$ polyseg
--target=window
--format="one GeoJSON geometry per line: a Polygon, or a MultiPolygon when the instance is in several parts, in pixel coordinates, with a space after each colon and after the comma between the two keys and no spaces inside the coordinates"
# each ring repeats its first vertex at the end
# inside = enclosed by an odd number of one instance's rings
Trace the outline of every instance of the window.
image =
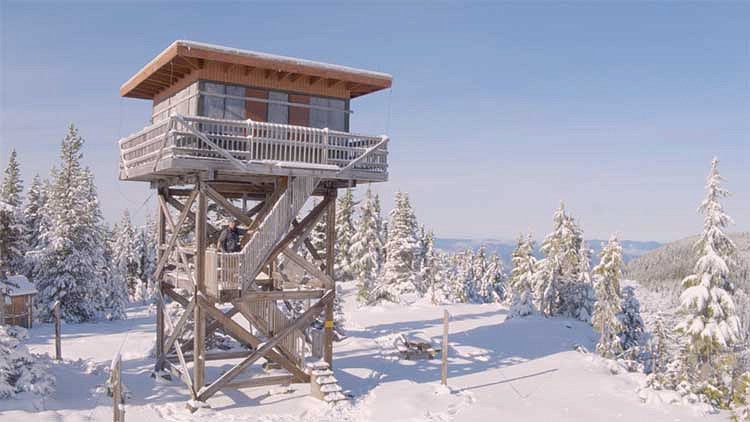
{"type": "Polygon", "coordinates": [[[285,92],[267,90],[207,81],[201,81],[200,115],[217,119],[244,120],[248,118],[257,121],[265,121],[273,123],[288,124],[318,128],[327,128],[338,131],[348,131],[348,101],[340,99],[317,97],[300,94],[289,94],[285,92]]]}
{"type": "Polygon", "coordinates": [[[310,105],[318,107],[311,109],[310,118],[310,126],[318,128],[328,128],[332,130],[343,131],[349,130],[347,126],[348,115],[346,112],[346,100],[332,99],[317,97],[311,97],[310,105]]]}
{"type": "Polygon", "coordinates": [[[245,120],[245,105],[244,103],[245,91],[244,87],[211,82],[203,82],[202,90],[207,94],[202,95],[202,115],[208,117],[220,119],[245,120]],[[242,98],[227,98],[227,96],[240,97],[242,98]]]}
{"type": "Polygon", "coordinates": [[[289,109],[288,105],[275,103],[280,102],[287,103],[289,99],[286,93],[274,91],[269,91],[268,119],[269,122],[275,123],[288,124],[289,120],[289,109]]]}

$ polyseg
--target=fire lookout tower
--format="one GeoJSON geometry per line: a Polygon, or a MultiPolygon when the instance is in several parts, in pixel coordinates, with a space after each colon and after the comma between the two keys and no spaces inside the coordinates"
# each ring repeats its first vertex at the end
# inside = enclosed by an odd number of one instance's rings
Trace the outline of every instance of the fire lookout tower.
{"type": "Polygon", "coordinates": [[[121,96],[153,100],[151,125],[120,140],[120,180],[149,182],[158,195],[156,280],[160,291],[157,313],[156,373],[168,369],[186,384],[194,401],[205,401],[220,390],[310,381],[305,362],[315,353],[331,365],[335,287],[333,261],[335,238],[335,201],[338,189],[363,183],[384,182],[388,179],[387,137],[356,134],[349,132],[350,102],[354,98],[391,87],[391,75],[347,67],[187,41],[174,42],[120,87],[121,96]],[[210,217],[211,212],[240,222],[239,251],[224,251],[215,248],[221,229],[210,217]],[[241,350],[207,350],[207,337],[219,330],[244,346],[241,350]],[[325,252],[315,251],[308,236],[321,218],[326,218],[325,252]],[[185,308],[181,316],[174,322],[165,310],[163,295],[185,308]],[[277,368],[272,376],[253,366],[261,359],[277,368]],[[312,196],[319,197],[314,206],[304,207],[312,196]],[[323,332],[313,327],[319,318],[323,321],[323,332]],[[307,247],[311,261],[299,251],[307,247]],[[232,366],[224,372],[216,364],[232,366]]]}

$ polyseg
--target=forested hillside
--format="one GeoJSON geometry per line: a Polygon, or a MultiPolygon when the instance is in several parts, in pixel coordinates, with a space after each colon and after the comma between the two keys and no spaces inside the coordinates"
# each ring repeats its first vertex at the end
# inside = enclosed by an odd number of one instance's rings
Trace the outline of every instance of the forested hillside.
{"type": "MultiPolygon", "coordinates": [[[[698,258],[698,252],[694,246],[699,237],[691,236],[665,245],[631,261],[626,266],[626,276],[653,290],[670,292],[672,298],[676,300],[681,291],[680,282],[691,273],[698,258]]],[[[731,233],[729,236],[736,246],[738,252],[734,263],[733,274],[737,275],[735,283],[746,291],[750,290],[750,232],[731,233]]]]}

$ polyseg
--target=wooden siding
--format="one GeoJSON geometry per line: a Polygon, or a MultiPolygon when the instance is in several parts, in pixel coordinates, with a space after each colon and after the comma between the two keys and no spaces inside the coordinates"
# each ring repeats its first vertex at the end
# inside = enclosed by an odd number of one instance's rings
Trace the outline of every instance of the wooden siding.
{"type": "MultiPolygon", "coordinates": [[[[268,117],[268,104],[266,103],[251,101],[245,101],[246,113],[246,117],[255,121],[266,122],[268,117]]],[[[246,96],[261,99],[268,99],[268,92],[262,89],[246,88],[246,96]]]]}
{"type": "Polygon", "coordinates": [[[11,303],[6,305],[4,296],[0,296],[1,303],[0,306],[3,306],[3,318],[5,324],[14,325],[18,325],[27,328],[31,328],[32,324],[32,319],[31,308],[33,295],[11,296],[11,303]]]}
{"type": "MultiPolygon", "coordinates": [[[[299,107],[289,106],[289,125],[307,126],[306,127],[310,126],[310,109],[305,107],[299,107]]],[[[293,103],[310,104],[310,97],[306,95],[290,94],[289,97],[289,102],[293,103]]]]}
{"type": "Polygon", "coordinates": [[[240,65],[231,65],[214,62],[206,62],[203,68],[192,71],[176,82],[160,91],[154,98],[154,104],[158,104],[166,98],[183,89],[198,80],[209,80],[214,81],[296,93],[346,99],[350,98],[350,92],[342,82],[332,86],[323,79],[314,80],[308,77],[299,77],[292,81],[290,77],[283,77],[279,80],[279,73],[262,69],[253,69],[248,72],[248,68],[240,65]]]}

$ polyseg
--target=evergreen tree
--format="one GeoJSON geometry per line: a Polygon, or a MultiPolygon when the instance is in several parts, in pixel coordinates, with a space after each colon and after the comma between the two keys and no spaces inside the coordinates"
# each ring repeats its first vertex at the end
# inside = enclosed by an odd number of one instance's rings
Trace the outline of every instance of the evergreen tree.
{"type": "Polygon", "coordinates": [[[49,189],[45,216],[50,228],[42,232],[41,238],[44,248],[39,254],[39,271],[36,281],[39,292],[36,300],[39,317],[44,320],[50,320],[50,307],[56,300],[60,300],[62,315],[68,322],[78,322],[94,319],[102,308],[103,275],[107,272],[104,256],[105,243],[102,219],[92,175],[81,164],[83,140],[75,127],[71,125],[62,143],[59,168],[53,168],[51,174],[52,181],[49,189]]]}
{"type": "Polygon", "coordinates": [[[415,275],[413,271],[414,266],[415,252],[417,246],[416,227],[413,213],[407,193],[396,192],[395,205],[390,216],[388,239],[386,246],[387,254],[385,264],[381,275],[372,290],[371,301],[385,300],[395,302],[400,302],[402,295],[415,292],[415,275]]]}
{"type": "Polygon", "coordinates": [[[731,194],[721,186],[722,178],[718,171],[718,160],[714,157],[706,185],[707,195],[699,208],[699,212],[704,215],[704,230],[696,246],[702,253],[695,266],[694,273],[686,277],[683,281],[684,290],[680,298],[681,302],[680,308],[683,318],[677,327],[677,331],[689,335],[689,352],[702,364],[716,364],[715,357],[737,342],[740,337],[740,323],[736,314],[733,300],[727,289],[730,284],[729,262],[735,251],[735,246],[723,231],[733,220],[725,213],[721,204],[721,199],[731,194]]]}
{"type": "Polygon", "coordinates": [[[512,255],[513,268],[511,272],[510,283],[512,298],[512,302],[508,317],[510,318],[527,316],[537,312],[533,298],[533,283],[535,279],[535,270],[537,267],[537,263],[533,253],[534,246],[531,234],[525,237],[521,235],[518,240],[516,248],[512,255]]]}
{"type": "Polygon", "coordinates": [[[156,249],[157,239],[157,228],[154,220],[149,213],[146,219],[145,225],[139,230],[136,249],[139,253],[139,266],[140,272],[138,276],[144,286],[141,287],[141,300],[145,301],[152,300],[155,296],[155,281],[153,277],[157,261],[157,253],[156,249]]]}
{"type": "Polygon", "coordinates": [[[352,238],[352,246],[351,250],[352,260],[352,270],[354,277],[357,281],[358,292],[357,299],[365,303],[368,299],[372,285],[380,271],[383,263],[382,254],[383,243],[378,228],[378,223],[380,216],[375,214],[375,209],[371,190],[368,186],[365,198],[360,207],[360,215],[356,232],[352,238]]]}
{"type": "Polygon", "coordinates": [[[622,347],[620,336],[622,329],[622,324],[618,316],[622,313],[620,291],[620,285],[622,278],[622,269],[624,264],[622,258],[622,249],[616,237],[612,236],[600,255],[601,260],[599,265],[594,268],[594,281],[597,301],[594,308],[593,319],[594,328],[600,333],[600,338],[596,346],[597,352],[605,357],[613,358],[622,352],[622,347]]]}
{"type": "Polygon", "coordinates": [[[19,163],[18,164],[16,151],[12,150],[9,159],[8,164],[4,171],[2,183],[0,187],[0,201],[3,205],[0,209],[0,278],[7,275],[23,273],[24,268],[24,256],[26,251],[25,232],[25,227],[23,223],[22,202],[21,196],[23,189],[19,163]]]}
{"type": "Polygon", "coordinates": [[[634,286],[627,286],[622,289],[622,299],[621,304],[622,312],[619,317],[621,322],[622,330],[620,334],[620,341],[623,350],[630,351],[632,355],[636,355],[645,330],[643,321],[640,314],[640,303],[637,298],[634,286]]]}
{"type": "Polygon", "coordinates": [[[27,392],[43,396],[54,392],[55,379],[46,372],[44,364],[31,354],[24,342],[28,337],[27,331],[22,327],[7,325],[0,325],[0,399],[5,399],[13,397],[18,393],[27,392]]]}
{"type": "Polygon", "coordinates": [[[535,297],[540,311],[547,316],[559,315],[577,318],[581,316],[581,307],[586,305],[581,299],[586,296],[580,293],[581,287],[577,284],[581,283],[581,258],[580,253],[583,243],[582,233],[572,217],[566,214],[564,204],[561,203],[553,218],[553,231],[546,236],[541,246],[544,258],[538,262],[534,283],[535,297]]]}
{"type": "Polygon", "coordinates": [[[122,279],[126,283],[128,295],[132,302],[140,299],[136,297],[139,289],[138,285],[142,283],[140,278],[141,272],[140,266],[142,255],[142,251],[139,252],[135,230],[132,224],[128,210],[125,210],[118,224],[115,225],[112,243],[112,257],[115,271],[117,272],[118,279],[122,279]]]}
{"type": "Polygon", "coordinates": [[[42,250],[43,252],[46,246],[43,234],[50,228],[47,209],[47,194],[51,188],[48,180],[42,181],[37,174],[32,182],[29,191],[26,202],[26,207],[23,212],[26,225],[26,244],[28,249],[25,256],[24,273],[31,280],[36,281],[40,268],[40,261],[42,250]]]}
{"type": "Polygon", "coordinates": [[[336,231],[335,262],[334,269],[337,279],[342,280],[348,280],[352,279],[352,257],[351,253],[352,241],[355,231],[353,221],[354,205],[352,190],[348,187],[344,195],[338,198],[336,209],[336,231]]]}

